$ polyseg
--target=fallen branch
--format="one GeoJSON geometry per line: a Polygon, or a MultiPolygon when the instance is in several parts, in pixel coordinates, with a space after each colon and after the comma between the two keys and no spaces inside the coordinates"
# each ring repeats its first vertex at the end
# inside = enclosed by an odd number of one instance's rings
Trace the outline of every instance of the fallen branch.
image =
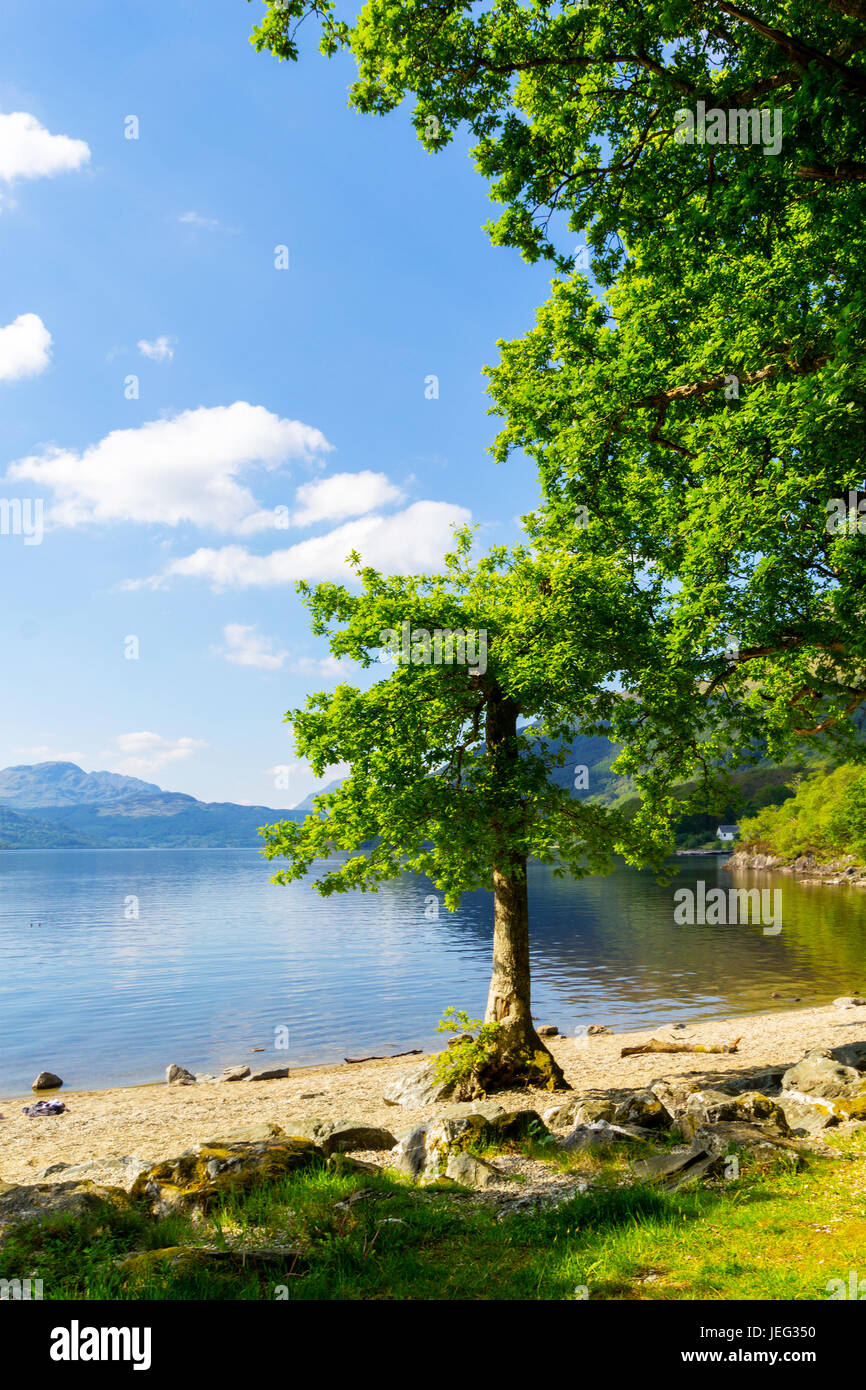
{"type": "Polygon", "coordinates": [[[742,1037],[738,1037],[730,1044],[708,1045],[666,1042],[653,1039],[646,1043],[633,1047],[623,1048],[620,1053],[621,1058],[633,1055],[653,1053],[698,1053],[731,1054],[738,1052],[738,1044],[742,1037]]]}
{"type": "Polygon", "coordinates": [[[344,1057],[345,1063],[360,1063],[372,1060],[388,1060],[395,1058],[413,1055],[419,1055],[423,1049],[413,1049],[408,1051],[395,1054],[357,1058],[344,1057]]]}

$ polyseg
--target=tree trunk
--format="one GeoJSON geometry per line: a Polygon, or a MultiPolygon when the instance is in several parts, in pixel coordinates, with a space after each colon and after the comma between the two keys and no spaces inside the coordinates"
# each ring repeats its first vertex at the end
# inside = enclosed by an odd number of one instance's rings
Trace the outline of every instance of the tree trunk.
{"type": "MultiPolygon", "coordinates": [[[[500,1089],[522,1084],[540,1086],[551,1090],[568,1088],[561,1068],[536,1033],[531,1014],[528,893],[526,859],[509,855],[505,869],[494,864],[494,926],[493,969],[484,1023],[499,1023],[500,1033],[474,1079],[479,1089],[500,1089]]],[[[487,705],[487,749],[507,788],[510,784],[509,763],[517,760],[517,703],[512,700],[493,697],[487,705]]]]}

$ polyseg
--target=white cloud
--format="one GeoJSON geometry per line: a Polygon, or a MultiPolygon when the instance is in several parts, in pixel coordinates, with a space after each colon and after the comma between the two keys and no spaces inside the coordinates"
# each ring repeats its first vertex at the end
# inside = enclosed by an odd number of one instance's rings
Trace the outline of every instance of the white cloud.
{"type": "Polygon", "coordinates": [[[328,656],[320,658],[302,657],[291,666],[292,673],[303,675],[309,675],[326,679],[343,679],[356,669],[357,663],[347,658],[336,658],[332,656],[328,656]]]}
{"type": "Polygon", "coordinates": [[[152,360],[161,362],[173,359],[174,353],[173,340],[164,334],[152,341],[142,339],[138,341],[137,346],[142,355],[152,360]]]}
{"type": "Polygon", "coordinates": [[[40,374],[49,364],[52,338],[40,317],[32,312],[18,316],[13,322],[0,329],[0,381],[10,381],[40,374]]]}
{"type": "Polygon", "coordinates": [[[298,527],[310,525],[320,521],[337,521],[366,514],[390,503],[397,503],[404,500],[404,493],[389,481],[385,474],[364,470],[357,473],[340,473],[302,485],[297,491],[296,500],[301,509],[292,515],[292,524],[298,527]]]}
{"type": "Polygon", "coordinates": [[[358,550],[364,563],[390,574],[413,573],[437,569],[453,541],[453,526],[468,524],[472,514],[460,505],[420,500],[401,512],[386,517],[371,515],[348,523],[321,536],[312,538],[285,549],[260,556],[237,544],[216,549],[202,548],[168,565],[161,573],[146,580],[126,582],[125,588],[162,587],[174,577],[202,578],[216,589],[283,586],[297,579],[345,581],[351,576],[344,561],[351,550],[358,550]]]}
{"type": "Polygon", "coordinates": [[[79,169],[90,160],[90,150],[85,141],[51,133],[32,115],[24,112],[0,114],[0,182],[11,186],[17,179],[36,179],[79,169]]]}
{"type": "Polygon", "coordinates": [[[186,737],[170,740],[150,731],[140,731],[115,736],[112,741],[114,746],[101,756],[112,761],[111,771],[134,776],[153,774],[168,764],[188,759],[200,748],[208,746],[204,741],[186,737]]]}
{"type": "Polygon", "coordinates": [[[135,428],[113,431],[98,443],[81,451],[53,448],[14,463],[6,473],[9,480],[28,480],[53,491],[52,525],[75,526],[90,522],[121,522],[179,524],[186,522],[223,531],[240,530],[245,519],[259,512],[254,496],[237,478],[256,463],[272,468],[292,458],[306,460],[331,450],[331,446],[319,430],[297,421],[283,419],[263,408],[239,401],[228,407],[197,408],[135,428]]]}
{"type": "Polygon", "coordinates": [[[225,648],[217,648],[217,653],[225,656],[226,660],[235,664],[269,670],[275,670],[282,667],[288,654],[287,650],[275,651],[273,640],[258,632],[254,625],[244,625],[235,623],[226,625],[224,629],[225,648]]]}
{"type": "Polygon", "coordinates": [[[207,217],[201,215],[195,211],[189,211],[179,216],[179,222],[190,225],[209,230],[227,230],[219,219],[207,217]]]}

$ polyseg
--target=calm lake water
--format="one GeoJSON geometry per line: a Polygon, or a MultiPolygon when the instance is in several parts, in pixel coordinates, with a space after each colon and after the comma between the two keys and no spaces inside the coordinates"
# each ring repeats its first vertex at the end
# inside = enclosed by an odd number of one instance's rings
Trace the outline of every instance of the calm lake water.
{"type": "MultiPolygon", "coordinates": [[[[492,903],[488,894],[470,895],[455,915],[436,909],[429,882],[409,877],[374,893],[319,898],[305,882],[283,887],[269,884],[270,866],[253,850],[3,851],[0,857],[0,1093],[25,1092],[40,1069],[56,1070],[70,1087],[96,1087],[161,1079],[169,1061],[211,1073],[230,1063],[310,1064],[443,1044],[434,1026],[448,1004],[482,1016],[490,970],[492,903]],[[288,1029],[288,1050],[276,1050],[279,1029],[288,1029]]],[[[752,926],[677,926],[672,918],[675,887],[732,882],[717,857],[680,859],[676,881],[662,888],[651,874],[625,868],[577,883],[560,880],[538,865],[531,870],[535,1015],[569,1033],[594,1022],[619,1029],[791,1007],[790,995],[814,1005],[866,987],[866,890],[797,884],[787,876],[749,880],[783,889],[783,929],[773,937],[752,926]]]]}

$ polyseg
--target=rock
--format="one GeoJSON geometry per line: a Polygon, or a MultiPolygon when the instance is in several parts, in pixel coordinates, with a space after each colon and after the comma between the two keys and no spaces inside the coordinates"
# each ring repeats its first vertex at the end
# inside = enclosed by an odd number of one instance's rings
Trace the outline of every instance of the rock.
{"type": "Polygon", "coordinates": [[[732,1146],[763,1149],[782,1149],[791,1153],[799,1160],[799,1152],[796,1143],[784,1136],[774,1133],[771,1128],[738,1121],[724,1121],[710,1124],[699,1127],[694,1137],[695,1143],[720,1156],[725,1155],[732,1146]]]}
{"type": "Polygon", "coordinates": [[[655,1095],[671,1115],[675,1116],[684,1110],[689,1096],[699,1088],[694,1081],[678,1078],[658,1078],[650,1082],[647,1089],[655,1095]]]}
{"type": "Polygon", "coordinates": [[[490,1142],[527,1139],[537,1141],[546,1137],[550,1132],[538,1112],[532,1109],[524,1109],[505,1113],[487,1122],[485,1137],[490,1142]]]}
{"type": "Polygon", "coordinates": [[[439,1118],[456,1120],[467,1119],[471,1116],[478,1115],[488,1122],[493,1122],[506,1115],[505,1108],[496,1101],[480,1101],[456,1102],[451,1104],[441,1112],[439,1118]]]}
{"type": "Polygon", "coordinates": [[[663,1182],[669,1190],[676,1190],[722,1168],[722,1159],[718,1154],[697,1143],[686,1150],[670,1154],[660,1154],[632,1162],[631,1167],[637,1177],[642,1180],[663,1182]]]}
{"type": "Polygon", "coordinates": [[[41,1180],[63,1172],[66,1180],[70,1181],[84,1178],[108,1168],[122,1168],[136,1176],[150,1165],[147,1160],[128,1155],[121,1157],[112,1156],[82,1162],[74,1165],[62,1162],[52,1164],[36,1173],[37,1179],[41,1180]]]}
{"type": "Polygon", "coordinates": [[[183,1085],[196,1084],[196,1077],[183,1067],[176,1064],[170,1064],[166,1070],[166,1083],[172,1085],[183,1085]]]}
{"type": "Polygon", "coordinates": [[[839,1045],[831,1049],[831,1054],[835,1060],[846,1066],[851,1067],[861,1072],[866,1070],[866,1041],[854,1041],[839,1045]]]}
{"type": "Polygon", "coordinates": [[[256,1247],[173,1246],[129,1255],[116,1262],[116,1267],[128,1282],[151,1281],[155,1275],[171,1272],[174,1277],[195,1274],[214,1267],[245,1268],[289,1266],[293,1275],[305,1272],[307,1262],[302,1252],[296,1247],[282,1246],[256,1247]]]}
{"type": "Polygon", "coordinates": [[[206,1214],[227,1197],[282,1179],[288,1174],[320,1164],[324,1158],[321,1148],[309,1140],[293,1137],[279,1137],[259,1142],[244,1142],[221,1146],[202,1145],[175,1158],[151,1166],[137,1178],[130,1191],[130,1198],[146,1204],[154,1216],[162,1216],[176,1211],[185,1212],[195,1210],[206,1214]]]}
{"type": "Polygon", "coordinates": [[[252,1072],[245,1078],[251,1082],[266,1081],[270,1080],[287,1078],[290,1074],[290,1068],[286,1066],[284,1067],[273,1067],[252,1072]]]}
{"type": "Polygon", "coordinates": [[[438,1081],[435,1076],[433,1064],[427,1063],[401,1077],[385,1090],[383,1098],[386,1104],[408,1106],[414,1108],[419,1108],[451,1097],[454,1090],[454,1082],[445,1083],[438,1081]]]}
{"type": "Polygon", "coordinates": [[[610,1034],[613,1030],[607,1025],[592,1024],[587,1027],[586,1032],[587,1036],[594,1036],[606,1034],[610,1034]]]}
{"type": "Polygon", "coordinates": [[[807,1095],[801,1092],[784,1092],[779,1096],[778,1103],[784,1113],[790,1131],[813,1134],[838,1123],[838,1118],[833,1108],[834,1102],[807,1095]]]}
{"type": "Polygon", "coordinates": [[[286,1120],[287,1134],[291,1137],[305,1138],[320,1145],[324,1139],[334,1128],[334,1120],[315,1117],[296,1120],[286,1120]]]}
{"type": "Polygon", "coordinates": [[[241,1064],[224,1069],[218,1079],[221,1082],[235,1082],[245,1080],[249,1078],[251,1074],[250,1069],[247,1065],[241,1064]]]}
{"type": "Polygon", "coordinates": [[[32,1090],[37,1091],[55,1089],[62,1086],[64,1084],[61,1078],[54,1073],[47,1071],[42,1071],[37,1077],[32,1084],[32,1090]]]}
{"type": "Polygon", "coordinates": [[[343,1153],[353,1150],[392,1150],[397,1143],[395,1136],[389,1130],[360,1121],[343,1120],[335,1123],[328,1133],[319,1140],[323,1151],[328,1155],[335,1153],[343,1153]]]}
{"type": "Polygon", "coordinates": [[[196,1073],[194,1079],[196,1083],[215,1083],[218,1079],[215,1075],[204,1073],[196,1073]]]}
{"type": "Polygon", "coordinates": [[[555,1128],[563,1128],[575,1124],[591,1124],[598,1120],[612,1121],[618,1102],[604,1098],[589,1098],[575,1097],[561,1105],[553,1107],[543,1112],[542,1119],[545,1125],[555,1128]]]}
{"type": "Polygon", "coordinates": [[[854,996],[843,996],[833,1000],[833,1007],[844,1009],[856,1008],[866,1006],[866,998],[854,996]]]}
{"type": "Polygon", "coordinates": [[[415,1128],[399,1140],[392,1152],[392,1160],[390,1166],[413,1179],[417,1179],[423,1170],[427,1159],[426,1148],[427,1126],[422,1125],[415,1128]]]}
{"type": "Polygon", "coordinates": [[[725,1121],[741,1121],[754,1124],[765,1124],[771,1126],[778,1134],[787,1135],[789,1128],[784,1110],[777,1102],[755,1091],[734,1095],[714,1090],[701,1090],[693,1093],[687,1101],[684,1115],[680,1118],[680,1127],[685,1137],[692,1137],[701,1125],[725,1121]]]}
{"type": "Polygon", "coordinates": [[[473,1035],[470,1033],[460,1033],[449,1039],[447,1045],[450,1048],[466,1042],[473,1042],[473,1035]]]}
{"type": "Polygon", "coordinates": [[[785,1072],[782,1081],[782,1089],[823,1097],[854,1096],[859,1088],[860,1078],[856,1070],[837,1061],[828,1049],[811,1049],[800,1062],[785,1072]]]}
{"type": "Polygon", "coordinates": [[[542,1120],[547,1126],[555,1128],[565,1128],[573,1123],[578,1109],[582,1103],[579,1097],[575,1097],[565,1103],[548,1108],[542,1114],[542,1120]]]}
{"type": "Polygon", "coordinates": [[[575,1152],[616,1142],[633,1141],[643,1136],[638,1132],[601,1120],[585,1124],[579,1124],[559,1142],[558,1147],[567,1152],[575,1152]]]}
{"type": "Polygon", "coordinates": [[[107,1203],[119,1210],[129,1210],[131,1200],[122,1188],[100,1185],[90,1181],[72,1181],[68,1182],[20,1185],[0,1182],[0,1244],[17,1222],[38,1221],[61,1213],[77,1217],[88,1215],[107,1203]]]}
{"type": "Polygon", "coordinates": [[[449,1158],[445,1168],[445,1177],[453,1181],[472,1188],[484,1188],[503,1181],[503,1174],[491,1164],[485,1160],[462,1150],[454,1154],[449,1158]]]}
{"type": "Polygon", "coordinates": [[[637,1125],[646,1129],[668,1129],[673,1122],[673,1117],[654,1092],[649,1089],[635,1090],[628,1098],[617,1106],[613,1116],[614,1123],[621,1125],[637,1125]]]}
{"type": "Polygon", "coordinates": [[[553,1025],[546,1025],[538,1028],[536,1031],[539,1037],[555,1037],[559,1035],[558,1027],[553,1025]]]}

